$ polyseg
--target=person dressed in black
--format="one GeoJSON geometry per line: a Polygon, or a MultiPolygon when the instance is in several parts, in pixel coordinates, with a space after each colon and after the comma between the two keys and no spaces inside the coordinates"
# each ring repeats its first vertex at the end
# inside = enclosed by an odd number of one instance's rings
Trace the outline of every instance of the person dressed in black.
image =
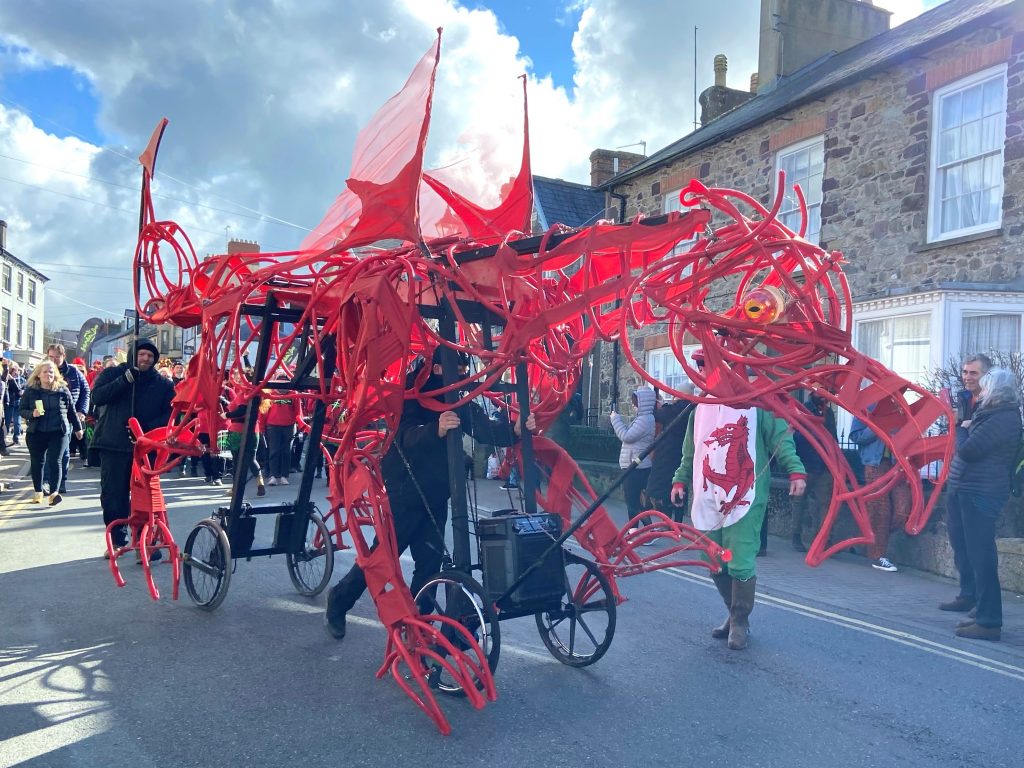
{"type": "MultiPolygon", "coordinates": [[[[803,542],[802,533],[805,523],[809,521],[814,530],[818,529],[831,502],[833,486],[833,478],[821,456],[802,433],[798,431],[793,435],[797,454],[807,470],[806,492],[796,500],[794,507],[792,535],[792,545],[797,552],[806,552],[807,549],[803,542]],[[813,495],[813,507],[810,501],[813,495]]],[[[817,418],[829,433],[834,441],[838,442],[836,419],[828,401],[817,392],[813,392],[808,395],[804,404],[810,413],[817,418]]]]}
{"type": "MultiPolygon", "coordinates": [[[[105,526],[116,520],[130,517],[130,483],[133,455],[133,446],[128,429],[128,421],[134,415],[144,432],[167,424],[171,415],[174,390],[172,382],[158,373],[154,366],[159,357],[157,346],[147,340],[139,340],[133,350],[134,364],[125,363],[104,369],[96,379],[93,394],[94,402],[102,409],[95,430],[92,444],[101,455],[100,472],[100,498],[105,526]]],[[[114,547],[123,547],[127,542],[127,531],[122,527],[112,532],[114,547]]]]}
{"type": "Polygon", "coordinates": [[[41,503],[43,496],[43,480],[44,458],[48,484],[51,492],[49,503],[52,507],[61,501],[62,469],[61,458],[73,433],[81,438],[83,426],[74,407],[75,403],[56,365],[50,359],[37,364],[28,380],[21,404],[22,415],[27,425],[26,443],[29,450],[31,473],[34,491],[33,503],[41,503]]]}
{"type": "MultiPolygon", "coordinates": [[[[646,495],[651,507],[662,512],[677,522],[681,522],[688,511],[688,504],[673,505],[670,500],[673,476],[682,460],[682,450],[689,419],[685,417],[676,421],[677,417],[685,411],[690,404],[687,400],[678,399],[658,406],[654,413],[655,421],[659,428],[658,444],[654,451],[652,466],[646,488],[646,495]]],[[[683,388],[693,392],[693,385],[686,381],[689,386],[683,388]]]]}
{"type": "MultiPolygon", "coordinates": [[[[415,597],[430,576],[440,570],[444,549],[443,533],[448,517],[449,484],[447,435],[450,430],[461,430],[487,445],[510,446],[521,432],[519,423],[512,431],[508,423],[490,420],[479,405],[472,403],[462,409],[465,421],[454,411],[436,412],[423,407],[417,400],[407,400],[390,449],[382,460],[381,469],[392,513],[397,547],[400,554],[409,549],[415,564],[410,590],[415,597]]],[[[328,593],[324,627],[335,639],[343,639],[346,629],[346,615],[366,589],[365,577],[359,565],[355,565],[328,593]]],[[[443,382],[439,354],[435,352],[432,371],[420,390],[427,392],[440,388],[443,382]]],[[[407,377],[407,388],[413,388],[418,368],[407,377]]],[[[532,413],[525,424],[530,431],[534,431],[535,423],[532,413]]],[[[460,369],[464,372],[469,359],[460,355],[460,369]]]]}

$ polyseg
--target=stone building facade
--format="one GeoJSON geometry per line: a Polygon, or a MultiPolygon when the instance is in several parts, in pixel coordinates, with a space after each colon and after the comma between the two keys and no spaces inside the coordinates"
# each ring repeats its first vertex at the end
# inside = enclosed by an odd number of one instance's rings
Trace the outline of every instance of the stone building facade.
{"type": "MultiPolygon", "coordinates": [[[[691,179],[744,191],[767,205],[775,196],[779,168],[785,168],[806,194],[811,214],[808,238],[844,254],[854,301],[855,346],[909,379],[923,381],[928,371],[968,351],[1021,352],[1024,313],[1024,4],[1019,0],[952,0],[899,27],[876,35],[828,58],[762,85],[757,96],[600,185],[611,203],[623,204],[625,218],[678,209],[678,192],[691,179]]],[[[649,369],[662,356],[668,341],[653,327],[642,334],[649,369]]],[[[628,366],[620,364],[618,389],[625,392],[637,378],[628,366]]],[[[614,355],[606,351],[601,360],[605,378],[611,376],[614,355]]],[[[795,229],[796,211],[783,218],[795,229]]],[[[782,211],[793,208],[791,189],[782,211]]]]}

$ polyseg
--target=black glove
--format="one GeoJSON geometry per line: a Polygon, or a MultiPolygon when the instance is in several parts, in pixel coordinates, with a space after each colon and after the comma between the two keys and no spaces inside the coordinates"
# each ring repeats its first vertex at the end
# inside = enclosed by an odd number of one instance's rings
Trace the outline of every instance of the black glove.
{"type": "Polygon", "coordinates": [[[125,369],[125,376],[126,380],[130,383],[134,383],[140,377],[140,372],[138,368],[131,366],[125,369]]]}

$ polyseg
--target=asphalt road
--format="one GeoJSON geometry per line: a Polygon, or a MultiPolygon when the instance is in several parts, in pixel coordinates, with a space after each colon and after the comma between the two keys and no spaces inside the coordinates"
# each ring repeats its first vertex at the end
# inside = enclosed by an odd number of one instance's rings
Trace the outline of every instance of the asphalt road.
{"type": "MultiPolygon", "coordinates": [[[[748,651],[732,652],[708,633],[724,612],[716,592],[699,574],[664,572],[625,580],[614,643],[603,660],[584,670],[559,665],[547,652],[530,617],[503,622],[498,700],[477,712],[463,700],[442,700],[454,732],[444,738],[389,677],[374,679],[384,651],[384,633],[368,600],[350,614],[348,637],[339,644],[322,630],[323,596],[308,600],[294,593],[282,557],[239,562],[225,603],[211,614],[192,607],[183,589],[179,602],[169,600],[170,567],[157,568],[164,598],[156,603],[147,596],[139,567],[126,562],[127,587],[118,590],[103,559],[96,470],[74,469],[66,502],[54,508],[7,502],[0,510],[0,764],[84,768],[107,766],[327,766],[428,765],[744,766],[1019,767],[1024,759],[1024,667],[982,646],[960,655],[935,651],[947,638],[899,630],[869,631],[837,614],[806,609],[800,600],[761,602],[752,616],[754,632],[748,651]]],[[[187,478],[165,480],[174,535],[181,544],[193,524],[226,497],[187,478]]],[[[335,579],[351,564],[351,554],[338,553],[335,579]]],[[[267,500],[282,500],[298,486],[273,489],[267,500]]],[[[263,521],[256,540],[269,540],[271,522],[263,521]]]]}

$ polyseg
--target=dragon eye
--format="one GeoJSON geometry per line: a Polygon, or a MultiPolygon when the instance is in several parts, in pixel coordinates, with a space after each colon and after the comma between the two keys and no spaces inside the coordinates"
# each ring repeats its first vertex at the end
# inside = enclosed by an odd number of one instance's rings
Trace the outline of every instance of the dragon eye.
{"type": "Polygon", "coordinates": [[[782,314],[785,308],[785,298],[781,290],[772,286],[763,286],[752,290],[743,296],[741,303],[742,311],[745,317],[752,322],[758,324],[769,324],[775,322],[782,314]]]}

